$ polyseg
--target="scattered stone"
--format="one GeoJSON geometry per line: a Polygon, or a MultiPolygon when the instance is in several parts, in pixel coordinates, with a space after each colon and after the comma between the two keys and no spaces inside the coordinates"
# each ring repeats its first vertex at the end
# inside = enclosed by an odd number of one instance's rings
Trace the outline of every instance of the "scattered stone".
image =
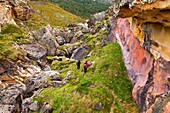
{"type": "Polygon", "coordinates": [[[84,34],[83,35],[82,31],[79,31],[75,33],[75,37],[79,40],[82,39],[84,34]]]}
{"type": "Polygon", "coordinates": [[[63,37],[59,36],[57,37],[56,38],[56,39],[59,45],[62,45],[66,43],[66,41],[63,37]]]}
{"type": "Polygon", "coordinates": [[[71,71],[68,71],[67,75],[64,79],[64,81],[67,81],[71,79],[71,71]]]}
{"type": "Polygon", "coordinates": [[[29,107],[30,110],[33,111],[38,111],[38,110],[40,107],[38,102],[36,101],[32,103],[29,107]]]}
{"type": "Polygon", "coordinates": [[[71,43],[70,42],[74,36],[74,31],[72,30],[68,30],[65,35],[65,39],[67,43],[71,43]]]}
{"type": "Polygon", "coordinates": [[[47,71],[51,71],[51,69],[49,65],[48,65],[42,70],[47,71]]]}
{"type": "Polygon", "coordinates": [[[82,33],[88,33],[89,32],[88,25],[87,23],[83,24],[84,23],[80,23],[77,25],[78,29],[82,31],[82,33]]]}
{"type": "Polygon", "coordinates": [[[105,12],[99,12],[101,13],[97,13],[92,16],[94,17],[96,21],[102,21],[105,17],[106,13],[105,15],[105,12]]]}
{"type": "Polygon", "coordinates": [[[22,112],[20,113],[28,113],[29,109],[29,106],[32,104],[33,100],[32,98],[27,98],[23,100],[22,103],[22,112]]]}
{"type": "Polygon", "coordinates": [[[102,104],[103,103],[99,102],[95,105],[95,109],[99,111],[102,109],[102,104]]]}

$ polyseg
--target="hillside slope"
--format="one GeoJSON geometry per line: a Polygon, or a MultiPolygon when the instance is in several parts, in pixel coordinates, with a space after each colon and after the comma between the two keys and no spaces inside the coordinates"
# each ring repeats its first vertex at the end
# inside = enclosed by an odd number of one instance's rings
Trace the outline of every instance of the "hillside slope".
{"type": "Polygon", "coordinates": [[[111,5],[110,1],[100,0],[48,0],[51,2],[55,4],[57,4],[64,9],[72,13],[80,16],[84,18],[89,18],[91,14],[95,14],[95,13],[104,11],[111,5]]]}
{"type": "Polygon", "coordinates": [[[73,24],[83,22],[83,21],[84,20],[79,17],[64,10],[60,7],[56,5],[52,4],[48,2],[35,1],[31,1],[30,3],[31,9],[32,7],[34,11],[33,12],[29,20],[25,22],[24,22],[27,27],[31,30],[34,30],[42,27],[48,24],[49,24],[53,27],[57,27],[58,26],[63,27],[69,24],[73,24]]]}
{"type": "MultiPolygon", "coordinates": [[[[75,24],[83,21],[84,20],[79,17],[64,10],[58,6],[52,4],[47,2],[45,3],[46,2],[31,1],[30,3],[31,9],[32,7],[31,15],[28,20],[23,21],[12,16],[9,18],[13,20],[13,23],[6,21],[0,26],[0,59],[6,59],[11,58],[9,59],[14,59],[18,57],[18,52],[19,54],[21,53],[19,49],[13,46],[15,43],[15,45],[29,42],[28,35],[27,36],[28,32],[32,31],[47,25],[49,24],[53,27],[58,27],[56,26],[62,27],[66,26],[69,24],[75,24]],[[9,25],[11,24],[16,24],[14,25],[9,25]],[[19,26],[14,26],[17,24],[19,26]]],[[[0,12],[0,16],[1,15],[5,17],[10,17],[6,13],[0,12]]],[[[0,9],[4,8],[5,9],[5,4],[2,4],[1,5],[0,9]]],[[[12,11],[8,10],[8,12],[10,11],[13,16],[12,11]]],[[[2,21],[4,20],[0,20],[0,23],[4,22],[2,21]]],[[[20,13],[23,14],[25,13],[20,13]]]]}

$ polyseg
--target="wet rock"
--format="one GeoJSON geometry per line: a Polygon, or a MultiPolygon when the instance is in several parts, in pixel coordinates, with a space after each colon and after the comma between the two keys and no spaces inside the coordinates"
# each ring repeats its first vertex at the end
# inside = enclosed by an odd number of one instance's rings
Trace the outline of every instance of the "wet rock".
{"type": "Polygon", "coordinates": [[[99,111],[102,109],[102,104],[103,103],[99,102],[95,105],[95,109],[99,111]]]}
{"type": "Polygon", "coordinates": [[[85,58],[87,54],[87,50],[85,48],[81,47],[80,47],[73,51],[73,55],[72,53],[71,59],[76,59],[74,60],[79,59],[84,59],[85,58]]]}
{"type": "Polygon", "coordinates": [[[38,110],[40,107],[38,102],[36,101],[37,102],[33,102],[29,107],[30,110],[33,111],[38,111],[38,110]]]}

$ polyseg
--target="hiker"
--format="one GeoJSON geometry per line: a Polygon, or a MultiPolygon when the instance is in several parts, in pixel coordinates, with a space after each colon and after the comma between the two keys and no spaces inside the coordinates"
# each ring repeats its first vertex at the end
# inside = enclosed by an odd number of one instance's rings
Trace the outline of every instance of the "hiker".
{"type": "Polygon", "coordinates": [[[107,25],[108,30],[107,37],[111,32],[111,28],[110,24],[107,25]]]}
{"type": "Polygon", "coordinates": [[[87,68],[90,66],[87,61],[84,63],[84,75],[87,71],[87,68]]]}
{"type": "Polygon", "coordinates": [[[80,59],[76,60],[77,69],[81,69],[80,68],[81,61],[79,60],[80,59]]]}

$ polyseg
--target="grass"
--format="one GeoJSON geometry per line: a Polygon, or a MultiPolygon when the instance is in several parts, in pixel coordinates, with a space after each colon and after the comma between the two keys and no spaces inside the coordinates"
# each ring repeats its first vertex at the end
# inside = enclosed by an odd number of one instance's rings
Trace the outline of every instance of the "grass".
{"type": "MultiPolygon", "coordinates": [[[[128,78],[127,74],[126,69],[122,60],[122,55],[120,47],[117,43],[112,43],[108,44],[102,48],[97,44],[93,47],[92,51],[92,56],[82,61],[82,62],[86,60],[96,62],[91,66],[89,67],[86,74],[84,76],[83,69],[83,64],[81,64],[81,69],[79,70],[76,69],[76,63],[72,61],[70,62],[64,61],[66,62],[59,62],[57,61],[52,64],[52,69],[61,69],[61,77],[65,77],[68,71],[72,71],[72,78],[69,83],[59,88],[49,87],[51,88],[44,89],[41,93],[36,99],[51,104],[54,110],[53,113],[58,113],[63,110],[67,113],[87,113],[89,112],[96,113],[100,112],[105,113],[109,113],[113,104],[113,113],[138,113],[138,109],[131,96],[132,86],[131,82],[128,78]],[[96,110],[95,107],[98,102],[102,102],[102,107],[101,111],[96,110]]],[[[85,41],[87,42],[87,46],[92,44],[92,42],[99,43],[100,40],[98,39],[107,33],[104,31],[100,31],[99,34],[92,36],[87,34],[85,41]]]]}
{"type": "Polygon", "coordinates": [[[13,45],[17,43],[19,44],[22,43],[28,42],[26,38],[25,38],[26,36],[24,32],[25,31],[23,31],[18,27],[17,27],[14,25],[8,24],[4,24],[2,28],[2,30],[0,34],[0,59],[13,59],[13,60],[17,58],[22,55],[23,55],[23,51],[18,48],[15,48],[13,45]]]}
{"type": "Polygon", "coordinates": [[[25,24],[29,29],[29,30],[33,30],[38,29],[49,24],[53,27],[64,27],[68,25],[69,24],[74,24],[78,23],[83,22],[83,21],[84,20],[79,17],[64,10],[58,6],[50,3],[49,2],[35,1],[31,1],[30,4],[31,8],[33,8],[34,12],[31,16],[29,20],[24,22],[25,24]]]}

